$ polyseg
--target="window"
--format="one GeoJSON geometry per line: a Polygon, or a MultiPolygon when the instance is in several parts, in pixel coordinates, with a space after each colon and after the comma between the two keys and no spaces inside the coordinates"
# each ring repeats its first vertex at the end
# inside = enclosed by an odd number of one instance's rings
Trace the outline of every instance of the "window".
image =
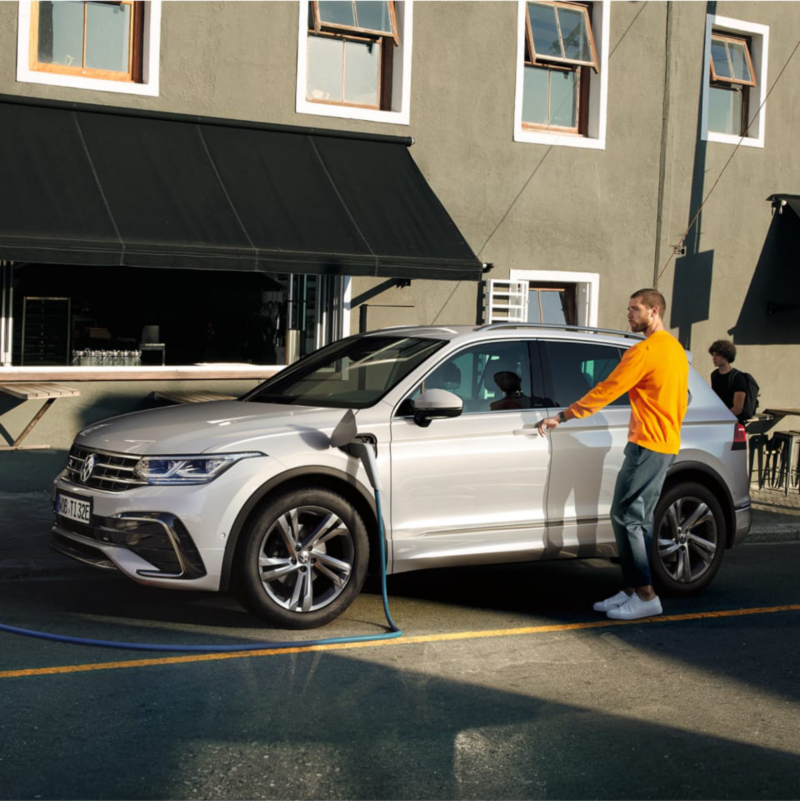
{"type": "Polygon", "coordinates": [[[528,296],[528,310],[527,321],[531,323],[570,325],[577,325],[576,306],[576,288],[574,284],[566,286],[529,285],[528,296]]]}
{"type": "Polygon", "coordinates": [[[707,140],[764,147],[764,110],[761,106],[766,96],[766,80],[768,27],[711,15],[707,15],[705,59],[706,78],[704,84],[702,119],[702,138],[707,140]]]}
{"type": "Polygon", "coordinates": [[[491,279],[486,282],[484,305],[484,320],[486,324],[508,322],[593,326],[598,326],[599,274],[559,271],[511,269],[509,279],[491,279]]]}
{"type": "Polygon", "coordinates": [[[300,36],[298,50],[297,112],[302,113],[408,124],[408,113],[410,70],[411,0],[308,0],[300,4],[300,36]]]}
{"type": "Polygon", "coordinates": [[[154,96],[158,94],[158,54],[161,0],[121,0],[114,2],[59,0],[52,2],[30,2],[24,0],[20,3],[17,77],[20,81],[154,96]]]}
{"type": "MultiPolygon", "coordinates": [[[[544,344],[546,363],[545,385],[554,407],[566,407],[584,396],[598,383],[607,378],[621,360],[621,350],[615,347],[586,343],[549,341],[544,344]]],[[[615,406],[629,405],[627,393],[608,405],[615,406]]]]}
{"type": "Polygon", "coordinates": [[[587,83],[587,71],[590,67],[597,71],[597,62],[588,8],[584,5],[547,2],[528,2],[526,10],[526,35],[523,101],[523,125],[548,128],[558,128],[575,133],[584,133],[586,128],[587,93],[583,90],[587,83]]]}
{"type": "Polygon", "coordinates": [[[570,144],[587,147],[604,147],[605,109],[608,38],[607,3],[549,2],[521,2],[520,9],[520,57],[517,78],[517,99],[515,113],[515,140],[555,144],[570,144]]]}
{"type": "Polygon", "coordinates": [[[411,372],[446,343],[442,340],[386,335],[373,335],[365,337],[353,337],[333,343],[259,386],[246,400],[257,402],[333,408],[366,408],[375,404],[411,372]]]}
{"type": "Polygon", "coordinates": [[[709,130],[730,134],[741,135],[745,133],[749,120],[749,87],[756,85],[750,52],[749,40],[713,34],[711,42],[709,105],[709,130]]]}
{"type": "Polygon", "coordinates": [[[78,367],[156,365],[185,367],[200,364],[285,365],[348,334],[342,308],[342,278],[330,276],[207,270],[193,271],[163,268],[72,266],[37,264],[0,265],[0,358],[8,366],[43,364],[78,367]]]}
{"type": "Polygon", "coordinates": [[[76,2],[60,0],[56,2],[38,2],[33,5],[32,45],[30,56],[31,69],[102,78],[110,80],[141,81],[141,30],[143,3],[130,0],[118,2],[76,2]]]}
{"type": "MultiPolygon", "coordinates": [[[[544,407],[544,401],[538,388],[532,389],[529,345],[528,341],[505,341],[501,342],[489,342],[466,349],[450,357],[429,374],[410,396],[412,403],[424,391],[434,388],[448,390],[462,399],[464,414],[536,408],[544,407]]],[[[398,416],[411,415],[412,405],[406,400],[398,409],[398,416]]]]}

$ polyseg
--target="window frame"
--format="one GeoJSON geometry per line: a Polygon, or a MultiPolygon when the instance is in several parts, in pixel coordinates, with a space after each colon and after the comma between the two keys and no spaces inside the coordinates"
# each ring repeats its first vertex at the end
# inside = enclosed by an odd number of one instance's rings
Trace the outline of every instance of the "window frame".
{"type": "Polygon", "coordinates": [[[114,5],[129,6],[131,10],[130,27],[128,38],[128,68],[126,72],[86,67],[88,6],[92,0],[82,0],[83,10],[83,35],[82,48],[83,64],[79,67],[38,61],[39,37],[40,0],[34,0],[31,5],[29,64],[31,71],[78,76],[113,81],[141,83],[143,70],[143,35],[144,3],[140,0],[118,0],[114,5]]]}
{"type": "Polygon", "coordinates": [[[32,61],[38,48],[38,0],[19,0],[18,24],[17,69],[16,80],[23,83],[41,84],[88,90],[155,97],[159,97],[161,13],[162,0],[142,0],[138,33],[140,45],[140,70],[136,80],[131,80],[129,75],[107,71],[88,70],[84,73],[79,69],[53,70],[32,68],[32,61]]]}
{"type": "Polygon", "coordinates": [[[599,327],[599,295],[600,273],[514,269],[510,269],[510,281],[528,281],[529,287],[541,284],[574,286],[576,295],[576,317],[578,326],[599,327]]]}
{"type": "Polygon", "coordinates": [[[708,14],[706,18],[700,138],[704,141],[761,148],[765,147],[766,103],[768,77],[769,26],[716,15],[708,14]],[[713,80],[711,65],[711,44],[714,37],[726,37],[749,40],[748,50],[752,64],[752,75],[755,85],[713,80]],[[746,133],[733,134],[714,131],[709,128],[709,113],[712,88],[735,91],[734,86],[740,86],[747,97],[743,97],[743,116],[742,131],[749,127],[746,133]],[[750,119],[752,110],[756,110],[754,116],[750,119]]]}
{"type": "MultiPolygon", "coordinates": [[[[313,19],[313,28],[309,27],[308,36],[332,39],[343,42],[342,67],[342,100],[315,99],[308,97],[306,81],[305,99],[307,103],[352,108],[367,109],[379,111],[390,111],[392,107],[392,77],[394,54],[394,47],[400,46],[394,0],[384,0],[388,3],[391,20],[392,33],[377,31],[365,28],[322,22],[318,0],[309,0],[310,15],[313,19]],[[378,104],[364,104],[349,102],[345,99],[346,53],[346,45],[348,41],[360,43],[372,43],[380,46],[380,57],[378,83],[378,104]]],[[[306,76],[309,70],[310,48],[306,50],[306,76]]],[[[349,0],[353,8],[354,17],[357,21],[357,8],[355,0],[349,0]]]]}
{"type": "MultiPolygon", "coordinates": [[[[589,73],[590,67],[597,75],[598,71],[596,51],[591,23],[590,4],[578,2],[573,3],[557,2],[553,0],[529,0],[525,4],[525,20],[526,42],[525,66],[548,70],[548,117],[551,117],[552,78],[554,72],[571,72],[575,74],[578,84],[576,95],[575,126],[561,126],[550,123],[538,123],[522,120],[523,129],[532,130],[557,131],[585,136],[588,127],[589,73]],[[531,3],[582,12],[592,57],[591,61],[583,61],[561,57],[546,56],[537,58],[529,7],[531,3]]],[[[564,46],[559,16],[557,12],[555,16],[559,32],[559,39],[563,52],[564,46]]]]}
{"type": "Polygon", "coordinates": [[[729,46],[730,43],[742,44],[744,47],[748,68],[751,76],[751,81],[746,81],[733,77],[717,76],[713,58],[710,58],[709,64],[712,83],[718,83],[733,84],[753,87],[757,85],[755,78],[755,72],[750,51],[750,41],[749,37],[736,37],[717,32],[712,30],[711,40],[712,46],[715,40],[724,42],[731,72],[733,74],[733,68],[729,46]]]}
{"type": "Polygon", "coordinates": [[[386,108],[348,104],[337,101],[311,101],[306,98],[308,69],[308,41],[313,34],[309,25],[309,14],[313,14],[313,9],[308,5],[314,0],[298,0],[298,56],[295,113],[365,121],[406,125],[410,124],[411,59],[413,50],[413,0],[403,0],[399,3],[393,2],[394,23],[398,44],[392,47],[386,68],[382,74],[383,87],[380,93],[387,98],[386,108]]]}
{"type": "MultiPolygon", "coordinates": [[[[369,37],[389,38],[388,32],[375,30],[359,26],[349,26],[336,23],[323,22],[319,10],[319,0],[311,0],[310,7],[314,20],[314,29],[316,33],[320,33],[325,29],[340,31],[347,35],[352,32],[356,37],[366,33],[369,37]]],[[[394,0],[384,0],[388,3],[391,20],[392,32],[391,36],[396,46],[400,44],[394,0]]],[[[356,0],[350,0],[354,11],[354,19],[357,19],[357,9],[356,0]]]]}
{"type": "MultiPolygon", "coordinates": [[[[579,115],[577,127],[569,128],[523,122],[523,106],[526,65],[542,67],[544,62],[533,64],[528,57],[528,0],[518,0],[516,81],[513,140],[517,142],[604,150],[606,137],[608,94],[608,62],[610,39],[610,22],[611,4],[609,0],[593,0],[590,10],[587,3],[583,5],[590,20],[591,39],[597,64],[597,70],[587,65],[576,67],[553,61],[544,65],[548,69],[580,69],[579,102],[585,113],[579,115]]],[[[557,3],[576,9],[579,4],[557,3]]]]}
{"type": "MultiPolygon", "coordinates": [[[[589,2],[560,2],[556,0],[528,0],[525,5],[525,25],[528,54],[531,60],[526,62],[533,66],[537,66],[553,64],[568,65],[579,67],[590,67],[594,69],[595,73],[599,72],[597,64],[597,56],[591,22],[589,2]],[[565,8],[571,11],[580,11],[583,15],[592,57],[591,61],[584,61],[567,57],[543,56],[537,59],[533,34],[533,28],[530,18],[530,4],[554,7],[554,9],[565,8]]],[[[557,12],[555,16],[559,32],[559,39],[563,52],[564,46],[559,16],[557,12]]]]}

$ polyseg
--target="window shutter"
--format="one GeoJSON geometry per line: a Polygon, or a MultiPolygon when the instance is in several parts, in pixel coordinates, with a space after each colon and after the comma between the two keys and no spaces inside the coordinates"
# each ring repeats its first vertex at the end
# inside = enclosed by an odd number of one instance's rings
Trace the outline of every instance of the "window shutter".
{"type": "Polygon", "coordinates": [[[492,279],[487,282],[485,294],[485,300],[484,319],[486,323],[517,322],[525,323],[528,319],[528,281],[514,281],[502,279],[492,279]]]}

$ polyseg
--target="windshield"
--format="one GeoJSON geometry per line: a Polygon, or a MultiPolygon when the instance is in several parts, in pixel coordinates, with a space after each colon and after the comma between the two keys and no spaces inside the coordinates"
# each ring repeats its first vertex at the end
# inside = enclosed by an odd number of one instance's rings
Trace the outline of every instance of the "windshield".
{"type": "Polygon", "coordinates": [[[258,387],[250,394],[243,397],[243,401],[341,408],[364,408],[374,404],[423,361],[443,346],[445,341],[393,335],[377,335],[344,339],[307,356],[258,387]]]}

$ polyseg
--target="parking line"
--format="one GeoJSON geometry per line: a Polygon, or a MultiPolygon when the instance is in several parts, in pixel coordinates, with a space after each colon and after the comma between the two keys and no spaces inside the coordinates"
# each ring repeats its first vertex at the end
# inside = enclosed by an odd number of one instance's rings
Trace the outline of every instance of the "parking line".
{"type": "Polygon", "coordinates": [[[271,656],[319,651],[336,651],[370,647],[378,647],[512,636],[520,636],[583,630],[640,624],[651,624],[721,618],[795,611],[800,611],[800,604],[671,615],[628,621],[604,619],[599,621],[477,631],[467,631],[437,634],[410,636],[390,640],[291,647],[246,651],[157,658],[17,670],[0,671],[0,679],[143,667],[271,656]]]}

